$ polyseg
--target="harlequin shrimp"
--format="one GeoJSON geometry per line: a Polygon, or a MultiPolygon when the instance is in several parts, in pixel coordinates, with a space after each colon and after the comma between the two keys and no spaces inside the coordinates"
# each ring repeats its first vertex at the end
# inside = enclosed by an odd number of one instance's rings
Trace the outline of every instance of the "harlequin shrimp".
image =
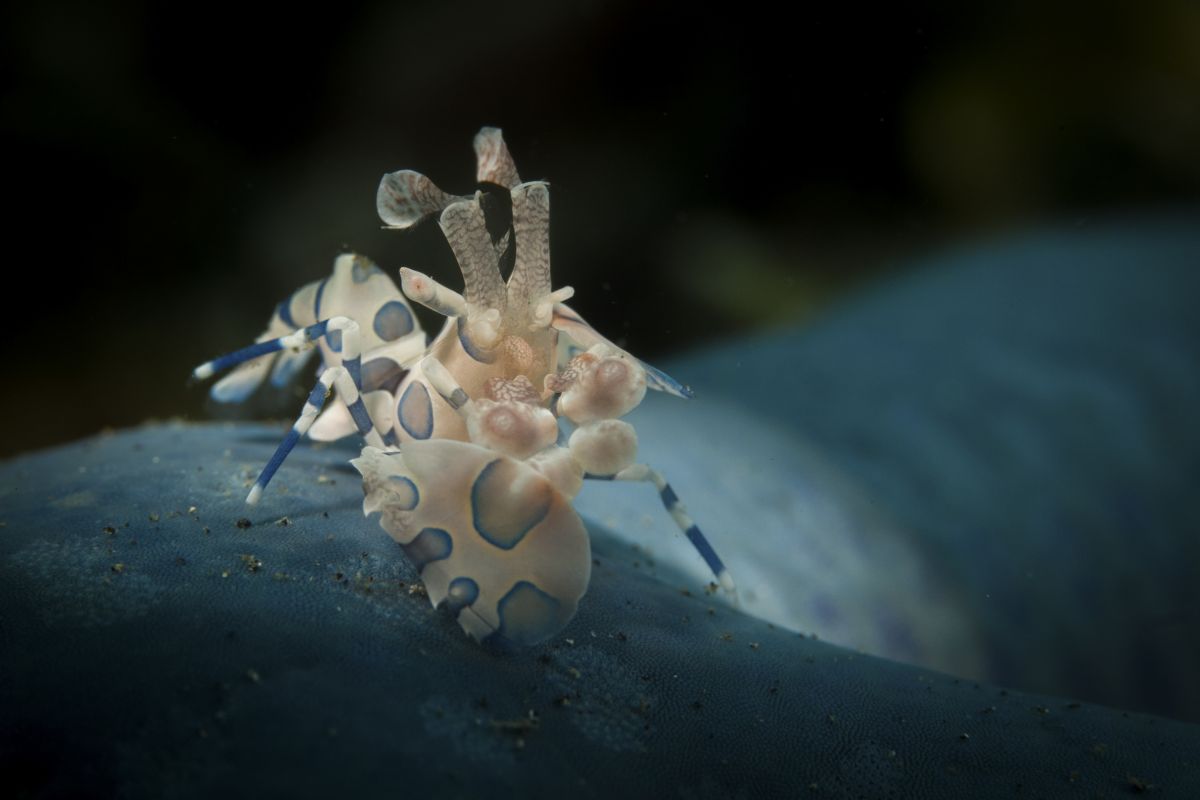
{"type": "Polygon", "coordinates": [[[614,345],[564,304],[574,290],[551,287],[549,247],[549,186],[543,181],[522,182],[499,129],[483,128],[476,137],[477,181],[508,191],[512,223],[496,233],[482,191],[472,196],[448,195],[421,174],[406,169],[384,175],[377,193],[377,211],[388,229],[406,229],[435,214],[463,274],[462,294],[413,269],[400,269],[400,289],[372,262],[356,253],[338,256],[331,276],[301,288],[280,304],[257,343],[196,367],[192,377],[202,379],[234,367],[210,392],[220,402],[242,402],[265,380],[283,386],[319,349],[322,369],[300,415],[250,490],[247,503],[255,504],[300,437],[331,441],[357,432],[366,444],[353,463],[364,479],[364,514],[379,513],[381,526],[399,544],[419,572],[434,606],[447,607],[470,637],[534,644],[554,635],[569,623],[589,582],[591,563],[589,537],[571,502],[587,479],[653,483],[665,508],[728,593],[736,598],[732,577],[663,476],[648,465],[636,463],[637,433],[623,417],[641,402],[648,388],[687,398],[691,390],[614,345]],[[447,317],[440,333],[428,343],[408,301],[447,317]],[[501,277],[501,265],[512,264],[507,282],[501,277]]]}

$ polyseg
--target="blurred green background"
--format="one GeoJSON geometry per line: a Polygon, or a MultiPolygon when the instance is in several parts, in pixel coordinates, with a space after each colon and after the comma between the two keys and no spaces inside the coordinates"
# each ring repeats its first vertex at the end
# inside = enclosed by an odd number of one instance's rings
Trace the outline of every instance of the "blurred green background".
{"type": "MultiPolygon", "coordinates": [[[[1094,225],[1126,211],[1192,205],[1200,198],[1200,5],[1193,2],[959,3],[759,9],[747,4],[711,13],[681,2],[385,3],[348,0],[315,12],[290,4],[140,2],[8,4],[2,13],[2,119],[8,168],[7,305],[17,314],[4,352],[10,382],[0,408],[10,422],[0,454],[11,454],[156,417],[209,415],[203,388],[184,385],[192,365],[252,341],[281,297],[326,273],[345,247],[373,256],[390,273],[407,264],[458,286],[453,259],[433,224],[406,234],[381,231],[374,210],[375,187],[384,171],[415,167],[454,193],[472,190],[472,136],[481,125],[502,126],[523,177],[552,180],[555,283],[576,286],[574,306],[600,329],[651,361],[744,331],[808,319],[846,291],[901,267],[912,254],[1047,222],[1094,225]]],[[[289,417],[298,405],[286,398],[266,410],[289,417]]]]}

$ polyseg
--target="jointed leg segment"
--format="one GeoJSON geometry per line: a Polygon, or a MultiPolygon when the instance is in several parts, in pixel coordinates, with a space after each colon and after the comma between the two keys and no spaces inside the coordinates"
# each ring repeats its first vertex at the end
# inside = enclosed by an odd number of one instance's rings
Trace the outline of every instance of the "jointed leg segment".
{"type": "Polygon", "coordinates": [[[300,415],[259,476],[247,497],[247,504],[256,504],[270,480],[298,441],[309,429],[319,414],[329,394],[335,389],[349,410],[358,431],[370,445],[383,449],[384,443],[377,431],[362,398],[361,355],[359,327],[355,320],[339,316],[307,326],[291,334],[255,344],[205,363],[193,371],[193,378],[201,379],[254,358],[289,348],[307,347],[321,337],[332,338],[335,334],[341,337],[341,365],[323,370],[300,415]]]}
{"type": "Polygon", "coordinates": [[[612,476],[602,476],[586,475],[592,479],[646,482],[651,483],[656,487],[663,505],[677,525],[701,556],[716,577],[723,590],[737,602],[736,586],[728,570],[699,528],[689,515],[687,510],[663,475],[658,471],[644,464],[636,464],[612,476]]]}

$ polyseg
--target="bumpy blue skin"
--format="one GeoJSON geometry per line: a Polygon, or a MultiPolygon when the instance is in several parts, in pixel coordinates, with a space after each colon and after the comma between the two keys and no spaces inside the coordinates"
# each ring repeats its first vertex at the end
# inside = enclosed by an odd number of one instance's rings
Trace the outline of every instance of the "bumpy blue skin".
{"type": "MultiPolygon", "coordinates": [[[[647,575],[643,558],[595,529],[593,581],[574,622],[546,646],[501,653],[474,645],[451,619],[408,591],[416,575],[397,545],[361,515],[361,484],[346,463],[354,448],[301,446],[255,510],[242,505],[246,485],[277,444],[278,429],[259,426],[151,426],[26,456],[0,467],[0,775],[19,796],[338,796],[369,791],[409,796],[906,797],[1116,796],[1151,783],[1165,796],[1200,796],[1200,726],[999,688],[848,651],[745,616],[647,575]]],[[[669,369],[695,383],[703,397],[727,391],[753,414],[796,428],[918,536],[944,578],[998,598],[968,610],[985,630],[991,665],[1025,687],[1050,664],[1068,694],[1089,699],[1124,687],[1136,705],[1186,696],[1168,671],[1195,665],[1195,645],[1143,613],[1163,607],[1195,631],[1196,511],[1183,492],[1200,459],[1191,410],[1199,406],[1197,324],[1188,314],[1197,286],[1184,265],[1200,264],[1200,238],[1178,225],[1038,238],[947,261],[833,314],[818,328],[724,349],[669,369]],[[1056,581],[1013,580],[1010,558],[1043,559],[1056,581]],[[1090,666],[1101,658],[1120,662],[1128,682],[1089,687],[1090,666]],[[1157,271],[1121,282],[1122,263],[1157,271]],[[944,375],[956,377],[953,403],[936,386],[944,375]],[[1100,500],[1143,511],[1112,515],[1100,500]]],[[[801,530],[779,552],[804,546],[801,530]]],[[[689,476],[670,476],[682,493],[689,476]]]]}

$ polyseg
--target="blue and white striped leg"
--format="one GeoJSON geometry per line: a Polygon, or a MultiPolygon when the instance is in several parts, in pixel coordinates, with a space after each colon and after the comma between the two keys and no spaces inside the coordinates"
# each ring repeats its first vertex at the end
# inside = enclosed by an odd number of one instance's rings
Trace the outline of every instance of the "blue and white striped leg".
{"type": "Polygon", "coordinates": [[[288,335],[253,345],[201,365],[194,370],[193,378],[201,379],[250,359],[288,348],[306,347],[320,337],[332,338],[335,334],[340,338],[341,365],[328,368],[322,374],[301,415],[262,472],[247,498],[248,503],[255,504],[268,483],[300,437],[309,429],[323,406],[328,393],[335,388],[350,411],[357,428],[368,444],[382,448],[383,443],[362,400],[362,369],[359,325],[349,317],[337,316],[306,327],[288,335]]]}
{"type": "Polygon", "coordinates": [[[254,344],[205,363],[195,368],[192,374],[192,380],[203,380],[217,373],[266,354],[292,348],[306,348],[322,337],[330,338],[336,335],[341,339],[341,365],[346,368],[360,394],[362,385],[362,365],[359,326],[354,320],[343,316],[336,316],[298,330],[290,334],[254,344]]]}
{"type": "MultiPolygon", "coordinates": [[[[689,515],[684,505],[661,473],[645,464],[635,464],[612,476],[600,479],[627,481],[650,482],[657,488],[663,505],[677,525],[701,556],[716,577],[717,581],[728,596],[737,604],[737,593],[735,584],[728,570],[699,528],[689,515]]],[[[588,478],[600,478],[588,474],[588,478]]]]}
{"type": "Polygon", "coordinates": [[[256,481],[245,501],[252,505],[258,502],[266,486],[292,449],[317,418],[328,396],[335,388],[349,409],[359,432],[370,446],[385,449],[384,443],[376,429],[363,400],[356,382],[348,369],[342,365],[324,370],[306,402],[301,414],[256,481]]]}
{"type": "MultiPolygon", "coordinates": [[[[354,322],[344,317],[337,317],[318,322],[287,335],[262,341],[204,363],[194,369],[191,377],[195,380],[204,380],[218,373],[260,356],[291,348],[303,348],[311,346],[313,342],[333,330],[344,329],[345,325],[339,322],[340,328],[332,327],[336,321],[354,322]]],[[[358,326],[354,324],[356,336],[358,326]]]]}

